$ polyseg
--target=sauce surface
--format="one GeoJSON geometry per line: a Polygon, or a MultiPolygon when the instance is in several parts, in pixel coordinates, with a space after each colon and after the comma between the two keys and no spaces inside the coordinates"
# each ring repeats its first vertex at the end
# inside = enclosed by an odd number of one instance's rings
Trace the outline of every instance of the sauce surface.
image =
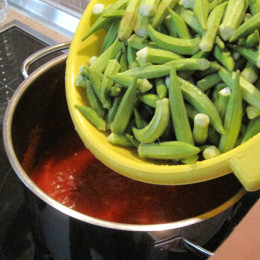
{"type": "Polygon", "coordinates": [[[173,186],[155,185],[143,183],[129,179],[114,172],[101,163],[86,149],[77,135],[74,132],[58,140],[56,144],[46,151],[34,168],[31,174],[32,179],[43,191],[56,200],[66,206],[80,212],[96,218],[116,222],[134,224],[155,224],[172,222],[196,216],[204,213],[219,206],[234,195],[240,187],[238,181],[231,175],[226,176],[215,180],[197,184],[180,186],[173,186]]]}

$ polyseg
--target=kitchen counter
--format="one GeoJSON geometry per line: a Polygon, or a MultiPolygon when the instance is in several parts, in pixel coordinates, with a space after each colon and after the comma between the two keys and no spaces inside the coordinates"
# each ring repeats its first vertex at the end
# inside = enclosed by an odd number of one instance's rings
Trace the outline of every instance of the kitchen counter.
{"type": "Polygon", "coordinates": [[[61,33],[56,31],[49,27],[37,21],[36,20],[25,15],[24,13],[20,12],[11,6],[10,7],[9,5],[7,18],[4,23],[0,25],[1,26],[6,24],[14,20],[17,20],[38,31],[52,39],[58,42],[65,42],[71,40],[71,38],[61,33]]]}

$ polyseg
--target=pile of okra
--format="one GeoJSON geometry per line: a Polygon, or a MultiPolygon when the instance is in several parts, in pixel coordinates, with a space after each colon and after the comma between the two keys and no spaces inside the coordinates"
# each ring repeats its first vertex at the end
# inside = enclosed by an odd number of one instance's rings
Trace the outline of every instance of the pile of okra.
{"type": "Polygon", "coordinates": [[[88,64],[82,64],[75,86],[85,88],[89,104],[75,106],[99,131],[108,131],[108,141],[113,144],[137,149],[140,158],[147,158],[169,160],[176,164],[190,163],[214,157],[226,152],[245,142],[260,131],[260,79],[259,75],[260,61],[260,45],[259,41],[260,19],[260,0],[253,0],[119,0],[105,8],[102,3],[94,5],[93,12],[96,16],[95,22],[82,38],[82,42],[98,30],[105,30],[106,34],[99,54],[90,58],[88,64]]]}

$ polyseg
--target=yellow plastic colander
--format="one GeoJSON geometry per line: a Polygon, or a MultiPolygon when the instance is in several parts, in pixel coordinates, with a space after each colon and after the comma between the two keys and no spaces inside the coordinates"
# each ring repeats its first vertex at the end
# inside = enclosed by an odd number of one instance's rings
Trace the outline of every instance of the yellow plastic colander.
{"type": "MultiPolygon", "coordinates": [[[[172,165],[160,164],[155,161],[146,161],[139,158],[137,152],[127,148],[123,148],[110,144],[107,139],[108,133],[106,134],[98,130],[82,116],[82,115],[75,107],[76,104],[83,105],[88,103],[84,95],[84,90],[76,87],[75,84],[76,78],[79,73],[79,67],[88,63],[89,59],[94,55],[98,55],[101,46],[105,35],[104,31],[100,30],[92,35],[86,40],[82,42],[81,39],[93,23],[96,18],[92,13],[93,6],[101,1],[93,0],[89,4],[81,19],[71,44],[68,56],[66,70],[66,96],[69,109],[75,128],[85,145],[99,160],[112,169],[120,174],[139,181],[157,184],[172,185],[180,185],[200,182],[216,178],[224,175],[233,172],[248,191],[254,191],[260,189],[260,133],[245,143],[230,151],[211,159],[200,161],[190,165],[172,165]]],[[[102,1],[105,6],[110,4],[115,1],[107,0],[102,1]]]]}

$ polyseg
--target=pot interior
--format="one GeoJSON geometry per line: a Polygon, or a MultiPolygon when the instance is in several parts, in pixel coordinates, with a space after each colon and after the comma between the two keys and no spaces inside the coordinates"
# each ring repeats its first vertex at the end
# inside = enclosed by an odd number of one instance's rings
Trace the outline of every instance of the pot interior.
{"type": "MultiPolygon", "coordinates": [[[[143,183],[128,179],[111,171],[99,162],[96,162],[97,166],[96,171],[92,171],[93,176],[84,183],[85,187],[84,192],[91,196],[90,200],[94,200],[94,196],[98,196],[95,201],[98,210],[98,214],[91,213],[87,210],[81,210],[76,208],[72,208],[82,213],[101,220],[118,223],[145,225],[162,224],[176,222],[192,218],[206,213],[212,211],[213,213],[205,218],[214,217],[214,210],[224,204],[233,197],[237,197],[231,202],[234,203],[241,197],[241,185],[232,174],[207,182],[196,184],[180,186],[166,186],[143,183]],[[143,221],[140,221],[141,214],[147,215],[156,215],[156,218],[143,221]],[[109,211],[114,210],[114,218],[110,218],[100,213],[109,211]],[[111,201],[111,193],[118,199],[111,201]],[[167,209],[159,214],[158,212],[162,207],[167,209]],[[94,193],[89,192],[90,187],[95,188],[94,193]],[[101,187],[97,177],[102,178],[101,187]],[[112,208],[113,205],[119,205],[116,207],[112,208]]],[[[65,60],[49,65],[46,70],[35,75],[25,82],[16,95],[16,100],[8,110],[14,110],[13,114],[9,112],[7,116],[11,117],[11,140],[6,141],[12,143],[14,151],[19,163],[30,177],[45,154],[55,154],[53,147],[58,144],[62,145],[67,142],[66,150],[70,154],[71,143],[66,141],[71,140],[73,144],[81,142],[77,135],[68,112],[65,94],[65,60]]],[[[17,172],[18,176],[21,178],[22,173],[17,172]]]]}

